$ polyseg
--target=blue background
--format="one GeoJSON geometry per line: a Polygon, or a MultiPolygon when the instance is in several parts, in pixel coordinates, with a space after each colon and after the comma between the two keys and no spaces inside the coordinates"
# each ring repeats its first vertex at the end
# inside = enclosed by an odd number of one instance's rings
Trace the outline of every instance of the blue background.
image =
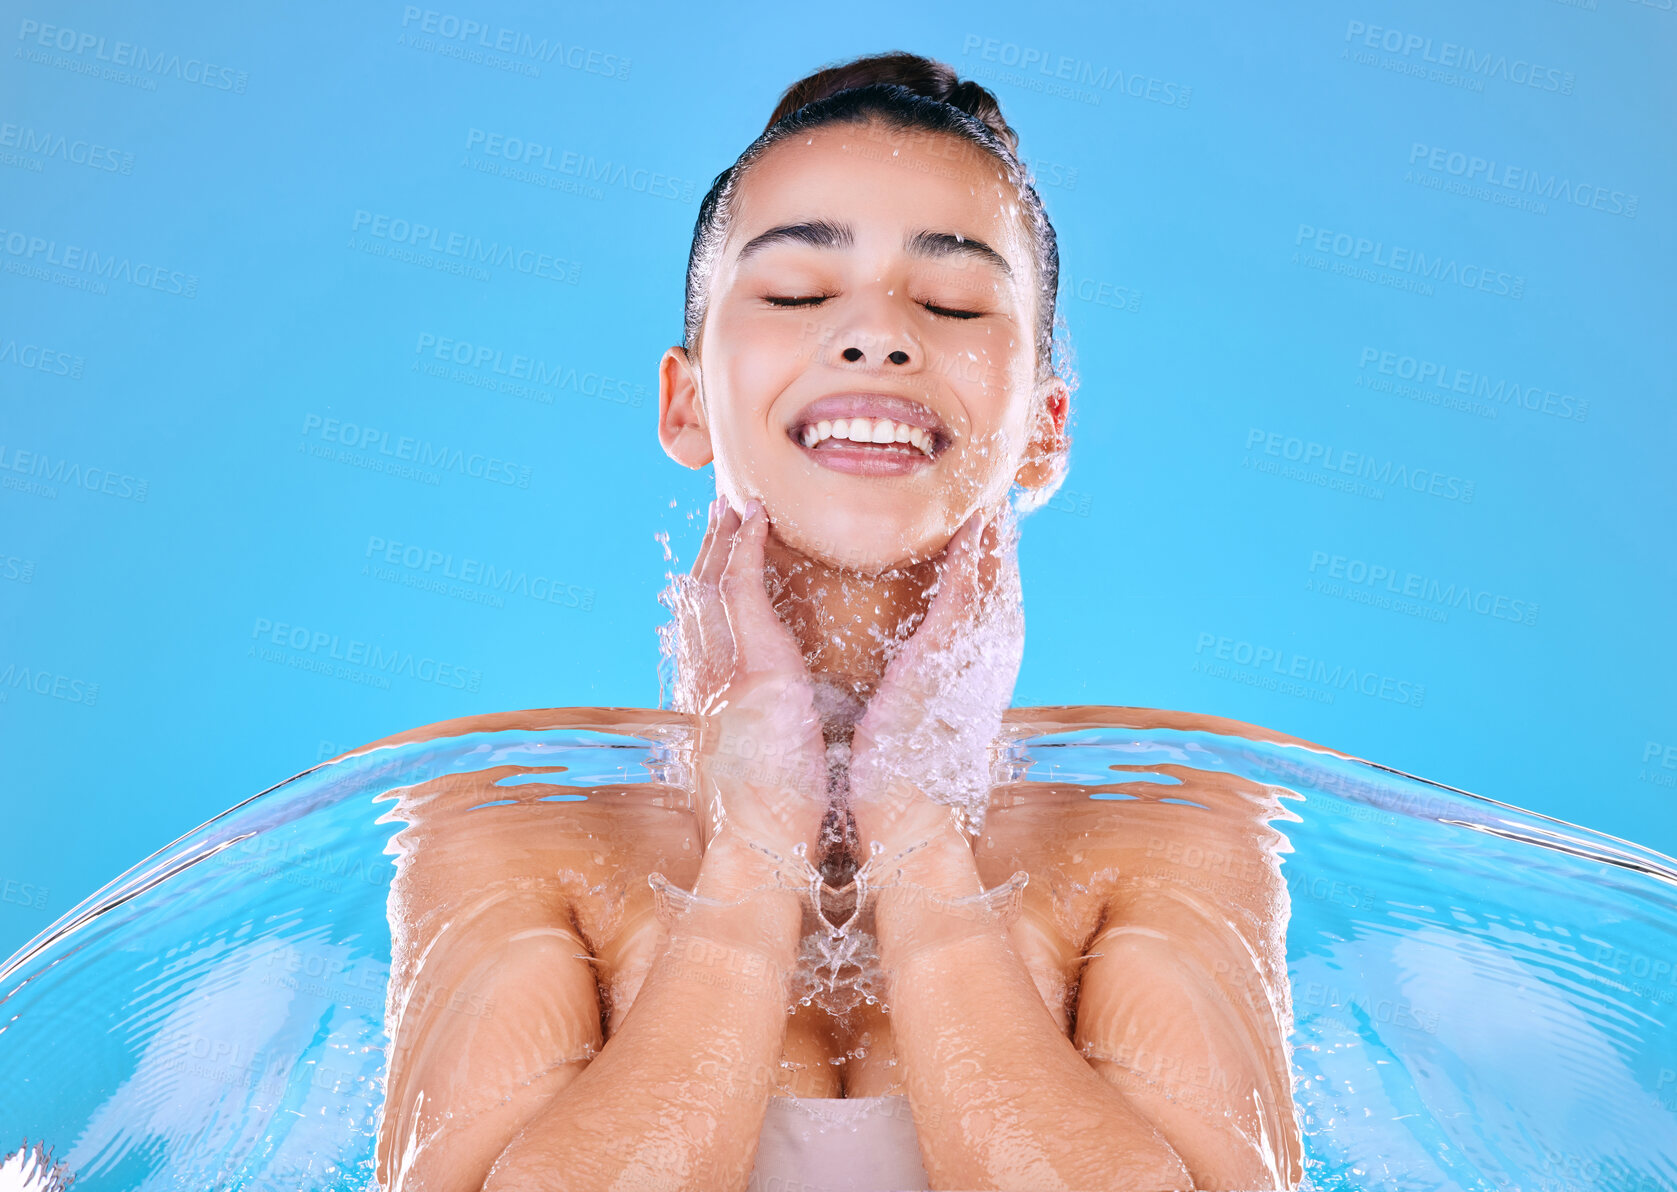
{"type": "Polygon", "coordinates": [[[474,4],[295,5],[260,12],[199,3],[143,15],[122,4],[5,4],[0,92],[0,614],[0,954],[12,950],[128,865],[248,795],[354,745],[443,718],[528,706],[657,704],[657,591],[693,554],[712,477],[670,463],[655,440],[657,356],[680,336],[683,267],[699,197],[759,130],[784,86],[828,61],[898,47],[941,58],[998,93],[1061,235],[1064,312],[1076,354],[1073,467],[1060,496],[1028,520],[1022,551],[1030,634],[1016,703],[1111,703],[1191,710],[1258,723],[1463,788],[1677,853],[1677,648],[1673,639],[1673,304],[1677,11],[1666,1],[1296,4],[1281,12],[1228,5],[846,5],[836,19],[797,20],[786,7],[474,4]],[[449,238],[514,248],[509,263],[470,266],[449,238]],[[399,470],[404,437],[442,455],[445,466],[399,470]],[[1403,266],[1423,255],[1454,273],[1428,282],[1403,266]],[[332,643],[364,663],[336,674],[332,643]]]}

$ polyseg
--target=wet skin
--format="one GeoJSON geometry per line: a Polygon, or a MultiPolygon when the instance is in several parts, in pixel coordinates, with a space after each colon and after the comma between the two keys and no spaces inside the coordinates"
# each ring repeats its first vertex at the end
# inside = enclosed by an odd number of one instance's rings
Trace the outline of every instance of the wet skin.
{"type": "MultiPolygon", "coordinates": [[[[936,583],[960,527],[992,518],[1012,487],[1050,483],[1066,453],[1067,387],[1035,356],[1036,275],[1015,192],[995,161],[936,135],[881,136],[875,126],[825,127],[771,149],[743,183],[726,245],[712,269],[709,307],[696,355],[672,347],[660,365],[660,439],[670,457],[693,469],[712,465],[735,528],[752,500],[768,509],[749,567],[702,555],[694,570],[742,572],[725,616],[695,612],[674,713],[617,709],[548,709],[539,721],[645,734],[692,728],[703,715],[751,716],[750,734],[785,743],[794,765],[814,765],[823,733],[808,726],[812,676],[873,714],[856,725],[857,759],[884,753],[899,720],[924,700],[888,667],[882,641],[961,640],[960,626],[932,624],[962,604],[936,583]],[[888,477],[833,467],[789,433],[811,401],[854,391],[889,394],[932,411],[945,433],[929,463],[888,477]],[[767,231],[821,225],[823,242],[794,234],[742,251],[767,231]],[[956,247],[950,241],[990,245],[1005,265],[956,247]]],[[[407,1168],[407,1190],[480,1186],[497,1159],[619,1036],[669,938],[654,913],[649,873],[693,889],[720,825],[744,822],[783,851],[802,840],[840,888],[873,843],[926,827],[941,813],[927,795],[847,806],[843,839],[821,839],[821,810],[773,808],[735,789],[711,799],[691,785],[600,787],[583,803],[539,803],[544,786],[493,787],[508,768],[437,780],[399,792],[398,877],[392,891],[391,1065],[379,1146],[379,1177],[407,1168]],[[470,811],[515,790],[520,802],[470,811]]],[[[1267,792],[1184,771],[1192,806],[1160,803],[1156,784],[1111,782],[1135,801],[1092,802],[1090,786],[1021,781],[994,790],[965,862],[987,889],[1025,870],[1024,905],[991,972],[1026,973],[1042,1009],[1032,1039],[1058,1041],[1059,1102],[1090,1072],[1122,1091],[1147,1136],[1168,1140],[1198,1187],[1249,1188],[1300,1178],[1300,1147],[1284,1047],[1290,1016],[1284,958],[1286,907],[1267,792]]],[[[983,977],[958,992],[840,1018],[809,1006],[786,1018],[778,1062],[743,1072],[712,1063],[684,1078],[729,1098],[875,1096],[912,1087],[905,1040],[940,1035],[984,1010],[983,977]]],[[[1117,723],[1118,709],[1008,709],[1009,729],[1117,723]]],[[[917,1122],[923,1142],[941,1130],[929,1175],[966,1170],[949,1139],[983,1124],[917,1122]]],[[[1120,1120],[1109,1099],[1061,1132],[1059,1157],[1091,1150],[1076,1135],[1120,1120]]],[[[657,1104],[693,1104],[689,1135],[704,1135],[698,1099],[660,1088],[657,1104]]],[[[744,1180],[751,1140],[720,1169],[744,1180]]],[[[998,1038],[1027,1032],[999,1021],[984,1028],[998,1038]]],[[[944,988],[926,968],[922,988],[944,988]]]]}
{"type": "MultiPolygon", "coordinates": [[[[1254,1187],[1251,1155],[1229,1144],[1223,1111],[1250,1115],[1254,1090],[1272,1112],[1264,1126],[1281,1170],[1297,1180],[1300,1149],[1291,1107],[1283,1033],[1292,1018],[1285,969],[1287,893],[1276,863],[1278,806],[1267,790],[1187,768],[1158,767],[1186,784],[1164,788],[1117,774],[1105,785],[1021,781],[997,788],[973,851],[986,888],[1023,868],[1030,876],[1022,912],[1007,932],[1057,1027],[1099,1074],[1127,1092],[1178,1150],[1194,1154],[1198,1187],[1254,1187]],[[1096,793],[1133,794],[1133,801],[1095,800],[1096,793]],[[1158,802],[1161,791],[1203,806],[1158,802]]],[[[493,785],[521,768],[501,767],[440,779],[402,791],[395,812],[401,858],[389,908],[395,942],[390,1005],[398,1008],[381,1157],[423,1117],[416,1094],[455,1120],[446,1144],[459,1164],[485,1170],[523,1125],[579,1075],[626,1019],[666,935],[653,914],[650,872],[690,885],[698,870],[701,824],[690,791],[648,783],[592,789],[581,803],[540,803],[547,793],[580,793],[575,786],[493,785]],[[520,803],[470,810],[513,790],[520,803]]],[[[740,1095],[869,1096],[903,1091],[889,1014],[864,1006],[843,1022],[809,1006],[788,1019],[780,1061],[773,1072],[711,1072],[707,1078],[736,1086],[740,1095]]],[[[1007,731],[1036,734],[1115,724],[1229,731],[1231,722],[1130,708],[1013,709],[1007,731]]],[[[657,710],[569,709],[539,713],[543,726],[570,725],[654,737],[692,722],[657,710]]],[[[537,713],[506,713],[470,721],[487,732],[537,713]]]]}

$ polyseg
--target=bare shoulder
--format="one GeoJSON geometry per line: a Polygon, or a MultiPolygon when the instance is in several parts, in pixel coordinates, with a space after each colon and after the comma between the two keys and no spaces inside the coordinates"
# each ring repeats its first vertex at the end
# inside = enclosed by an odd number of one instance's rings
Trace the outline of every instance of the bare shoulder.
{"type": "Polygon", "coordinates": [[[606,1038],[614,969],[625,931],[651,897],[645,874],[660,864],[681,881],[685,835],[678,802],[646,784],[617,788],[558,786],[538,781],[496,786],[501,777],[529,775],[524,767],[502,767],[436,779],[402,791],[390,816],[404,824],[392,839],[398,866],[387,909],[393,944],[386,1016],[391,1058],[378,1149],[381,1179],[400,1154],[405,1168],[425,1185],[477,1180],[522,1126],[586,1067],[606,1038]]]}
{"type": "Polygon", "coordinates": [[[1079,981],[1073,1040],[1098,1073],[1125,1092],[1184,1158],[1200,1187],[1292,1186],[1302,1175],[1302,1137],[1291,1093],[1291,997],[1286,965],[1287,891],[1278,864],[1282,837],[1268,822],[1277,808],[1264,790],[1225,775],[1206,775],[1194,786],[1163,787],[1111,804],[1078,841],[1078,878],[1103,905],[1079,981]]]}
{"type": "MultiPolygon", "coordinates": [[[[1080,775],[1076,781],[1019,781],[996,788],[982,843],[990,864],[981,870],[988,886],[1022,865],[1054,886],[1052,900],[1063,928],[1085,944],[1116,919],[1153,915],[1196,917],[1227,924],[1261,960],[1265,978],[1284,984],[1285,932],[1289,901],[1278,858],[1289,846],[1273,820],[1292,818],[1269,788],[1229,773],[1167,764],[1111,767],[1100,775],[1080,775]]],[[[1153,710],[1090,706],[1011,709],[1015,728],[1042,732],[1125,727],[1216,728],[1234,723],[1153,710]]]]}
{"type": "Polygon", "coordinates": [[[1092,889],[1100,891],[1105,905],[1104,919],[1122,918],[1175,905],[1183,915],[1221,922],[1244,937],[1254,952],[1279,960],[1273,953],[1283,944],[1288,900],[1278,861],[1285,839],[1269,823],[1280,805],[1260,787],[1225,780],[1230,776],[1212,774],[1183,787],[1156,787],[1127,801],[1109,803],[1085,843],[1083,872],[1092,889]]]}
{"type": "MultiPolygon", "coordinates": [[[[1290,1091],[1291,994],[1286,968],[1287,892],[1279,859],[1288,846],[1273,821],[1289,817],[1269,789],[1229,774],[1167,764],[1124,766],[1102,757],[1103,770],[1064,781],[1019,781],[997,788],[976,850],[987,887],[1021,867],[1031,873],[1037,938],[1052,925],[1065,966],[1070,1039],[1091,1065],[1161,1132],[1203,1187],[1292,1187],[1302,1176],[1302,1137],[1290,1091]]],[[[1021,715],[1045,726],[1039,732],[1114,725],[1113,713],[1148,715],[1147,709],[1023,709],[1021,715]]]]}
{"type": "Polygon", "coordinates": [[[1087,795],[1074,786],[1019,782],[994,791],[982,828],[974,842],[974,853],[983,886],[994,888],[1022,869],[1028,876],[1021,909],[1009,935],[1055,1021],[1067,1036],[1071,1034],[1083,953],[1105,913],[1106,893],[1092,878],[1090,863],[1096,854],[1086,844],[1102,827],[1090,821],[1087,795]]]}

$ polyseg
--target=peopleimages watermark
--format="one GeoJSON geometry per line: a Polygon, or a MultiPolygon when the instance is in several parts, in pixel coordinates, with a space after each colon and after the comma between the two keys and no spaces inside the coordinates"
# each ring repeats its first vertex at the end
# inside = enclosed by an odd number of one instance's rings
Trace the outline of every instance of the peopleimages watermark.
{"type": "Polygon", "coordinates": [[[1649,740],[1644,743],[1641,755],[1642,768],[1638,779],[1658,786],[1677,787],[1677,744],[1649,740]]]}
{"type": "MultiPolygon", "coordinates": [[[[457,562],[452,552],[389,539],[378,535],[369,535],[364,557],[402,570],[411,587],[435,583],[447,588],[443,581],[454,580],[481,590],[480,595],[500,597],[497,607],[504,606],[504,596],[520,595],[536,601],[591,611],[596,594],[594,589],[540,575],[533,575],[522,569],[501,567],[465,555],[457,562]]],[[[381,579],[376,565],[364,563],[362,572],[381,579]]]]}
{"type": "Polygon", "coordinates": [[[1475,481],[1389,458],[1382,459],[1360,452],[1342,450],[1328,444],[1250,426],[1245,439],[1246,455],[1241,466],[1267,472],[1275,469],[1262,467],[1264,455],[1299,465],[1292,473],[1278,471],[1284,476],[1330,487],[1345,487],[1354,492],[1361,481],[1370,481],[1465,504],[1473,502],[1475,481]],[[1254,460],[1254,449],[1261,455],[1254,460]]]}
{"type": "Polygon", "coordinates": [[[555,404],[555,394],[565,392],[639,409],[651,394],[645,385],[572,365],[551,363],[540,358],[431,332],[418,334],[412,370],[434,377],[550,405],[555,404]]]}
{"type": "Polygon", "coordinates": [[[1422,401],[1494,416],[1509,405],[1562,420],[1583,422],[1588,416],[1592,401],[1535,384],[1526,385],[1409,354],[1365,345],[1359,354],[1357,386],[1392,393],[1422,401]]]}
{"type": "Polygon", "coordinates": [[[1069,274],[1061,274],[1057,297],[1062,305],[1068,305],[1072,299],[1133,313],[1138,312],[1142,296],[1139,292],[1117,283],[1092,277],[1074,277],[1069,274]]]}
{"type": "MultiPolygon", "coordinates": [[[[149,1067],[169,1072],[176,1090],[190,1089],[200,1097],[206,1093],[192,1082],[207,1082],[248,1089],[275,1103],[306,1098],[311,1087],[331,1095],[333,1105],[345,1106],[367,1082],[354,1060],[328,1061],[309,1056],[294,1044],[262,1050],[247,1050],[247,1043],[215,1040],[196,1031],[172,1027],[158,1033],[151,1045],[149,1067]]],[[[215,1155],[214,1166],[203,1170],[227,1172],[227,1178],[202,1177],[201,1186],[220,1187],[242,1182],[251,1160],[255,1142],[226,1146],[215,1155]]],[[[264,1162],[264,1185],[278,1187],[309,1187],[318,1183],[318,1166],[305,1171],[295,1160],[283,1159],[271,1164],[264,1162]]]]}
{"type": "Polygon", "coordinates": [[[607,159],[602,162],[590,155],[523,137],[472,127],[467,132],[466,152],[477,153],[516,169],[511,173],[504,168],[486,171],[521,181],[532,180],[524,174],[546,175],[594,185],[591,197],[604,197],[599,186],[618,187],[635,193],[687,203],[693,200],[697,184],[693,181],[607,159]]]}
{"type": "Polygon", "coordinates": [[[1196,659],[1191,670],[1229,678],[1288,694],[1300,694],[1321,702],[1333,702],[1333,692],[1348,691],[1414,708],[1422,707],[1425,685],[1342,662],[1333,663],[1269,645],[1264,645],[1207,631],[1197,633],[1195,651],[1196,659]],[[1293,686],[1306,683],[1333,689],[1317,693],[1286,689],[1289,683],[1293,686]],[[1229,663],[1241,670],[1237,672],[1219,671],[1214,663],[1229,663]]]}
{"type": "Polygon", "coordinates": [[[157,78],[167,78],[230,93],[244,94],[248,83],[248,72],[168,51],[155,51],[137,44],[24,18],[19,25],[18,40],[23,43],[16,56],[27,60],[155,90],[157,78]],[[56,61],[38,52],[36,46],[70,57],[56,61]]]}
{"type": "Polygon", "coordinates": [[[1522,298],[1526,277],[1440,255],[1429,256],[1425,251],[1401,245],[1387,245],[1384,241],[1300,223],[1295,236],[1293,263],[1324,268],[1336,257],[1343,268],[1333,271],[1431,296],[1430,284],[1449,285],[1516,300],[1522,298]],[[1309,250],[1327,255],[1322,264],[1309,256],[1309,250]]]}
{"type": "Polygon", "coordinates": [[[1080,172],[1079,167],[1020,154],[1019,159],[1029,172],[1032,184],[1039,190],[1050,187],[1072,190],[1076,189],[1080,172]]]}
{"type": "Polygon", "coordinates": [[[1411,145],[1405,182],[1431,178],[1441,180],[1439,188],[1509,206],[1525,206],[1545,215],[1549,201],[1635,219],[1639,204],[1639,195],[1585,182],[1575,182],[1561,175],[1514,165],[1417,141],[1411,145]]]}
{"type": "Polygon", "coordinates": [[[147,499],[149,484],[146,479],[114,472],[106,468],[85,466],[80,462],[38,451],[16,448],[0,442],[0,487],[56,499],[58,484],[80,488],[118,498],[142,502],[147,499]],[[26,476],[36,478],[32,480],[19,479],[26,476]]]}
{"type": "Polygon", "coordinates": [[[126,256],[106,253],[80,245],[14,230],[0,229],[0,251],[10,258],[6,263],[6,272],[103,294],[107,292],[108,283],[116,282],[190,299],[197,297],[199,279],[197,275],[126,256]]]}
{"type": "Polygon", "coordinates": [[[0,902],[37,910],[46,910],[49,888],[31,882],[13,878],[6,878],[0,888],[0,902]]]}
{"type": "Polygon", "coordinates": [[[622,55],[593,49],[555,37],[540,36],[450,13],[408,5],[403,8],[398,44],[538,78],[543,64],[556,65],[580,72],[618,80],[628,80],[632,59],[622,55]]]}
{"type": "Polygon", "coordinates": [[[22,558],[0,550],[0,580],[23,583],[32,583],[37,566],[36,560],[22,558]]]}
{"type": "Polygon", "coordinates": [[[0,123],[0,148],[11,150],[30,159],[58,160],[98,171],[128,175],[132,173],[135,155],[84,138],[68,136],[62,133],[10,122],[0,123]]]}
{"type": "Polygon", "coordinates": [[[970,74],[1099,105],[1102,93],[1115,92],[1133,98],[1177,108],[1188,108],[1194,88],[1171,81],[1094,62],[1090,60],[969,32],[963,39],[962,54],[997,67],[970,66],[970,74]]]}
{"type": "Polygon", "coordinates": [[[6,364],[23,369],[79,380],[83,377],[84,361],[82,357],[57,348],[31,343],[21,343],[15,338],[0,339],[0,364],[6,364]]]}
{"type": "MultiPolygon", "coordinates": [[[[388,887],[396,875],[396,864],[380,854],[354,847],[331,848],[297,839],[277,836],[273,832],[249,835],[235,845],[232,853],[260,861],[268,868],[314,869],[336,878],[348,878],[371,886],[388,887]]],[[[281,949],[281,954],[292,950],[287,947],[281,949]]]]}
{"type": "Polygon", "coordinates": [[[1467,611],[1481,616],[1527,626],[1537,624],[1539,604],[1453,580],[1448,582],[1397,567],[1321,550],[1311,550],[1306,589],[1439,622],[1447,621],[1449,611],[1467,611]]]}
{"type": "Polygon", "coordinates": [[[1669,955],[1651,955],[1638,949],[1629,949],[1607,942],[1584,937],[1595,945],[1593,959],[1598,966],[1605,968],[1621,979],[1612,983],[1638,995],[1662,1003],[1677,1005],[1677,960],[1669,955]]]}
{"type": "Polygon", "coordinates": [[[476,693],[481,687],[482,670],[395,647],[388,647],[336,633],[257,616],[251,636],[254,641],[246,656],[388,689],[392,675],[476,693]]]}
{"type": "Polygon", "coordinates": [[[0,673],[0,693],[22,690],[41,696],[90,707],[96,705],[100,688],[100,683],[14,662],[8,662],[0,673]]]}
{"type": "Polygon", "coordinates": [[[1355,988],[1344,990],[1330,983],[1311,980],[1304,982],[1297,995],[1297,1002],[1323,1009],[1354,1012],[1360,1017],[1396,1027],[1436,1035],[1441,1021],[1438,1012],[1423,1010],[1405,998],[1378,998],[1363,989],[1355,988]]]}
{"type": "MultiPolygon", "coordinates": [[[[844,348],[855,347],[865,354],[892,349],[885,347],[886,338],[828,319],[805,318],[800,331],[798,349],[800,355],[816,358],[825,353],[832,353],[841,340],[844,348]]],[[[995,359],[987,356],[981,360],[970,351],[931,348],[922,356],[921,369],[936,377],[959,379],[985,385],[1004,384],[1006,368],[995,359]]],[[[883,476],[875,478],[875,484],[885,484],[896,478],[883,476]]]]}
{"type": "MultiPolygon", "coordinates": [[[[413,469],[448,472],[523,489],[530,488],[532,473],[531,467],[479,452],[468,453],[461,448],[444,446],[410,436],[392,437],[390,431],[374,426],[345,421],[310,412],[305,415],[299,449],[306,451],[311,434],[323,444],[339,444],[353,452],[376,451],[375,461],[397,466],[372,469],[402,471],[401,464],[413,469]]],[[[357,463],[356,459],[339,456],[344,462],[357,463]]]]}
{"type": "Polygon", "coordinates": [[[572,285],[580,283],[580,264],[555,254],[494,240],[488,241],[469,233],[445,230],[428,224],[359,209],[354,213],[349,247],[372,254],[487,281],[491,275],[485,266],[572,285]]]}
{"type": "Polygon", "coordinates": [[[1081,517],[1088,517],[1091,513],[1094,499],[1092,493],[1060,489],[1041,507],[1063,512],[1071,513],[1081,517]]]}
{"type": "Polygon", "coordinates": [[[1483,90],[1483,81],[1494,79],[1547,92],[1571,95],[1575,81],[1573,72],[1497,52],[1483,51],[1458,43],[1355,20],[1348,21],[1344,38],[1348,50],[1376,50],[1396,57],[1383,63],[1369,55],[1358,57],[1357,61],[1441,82],[1478,84],[1468,89],[1483,90]]]}

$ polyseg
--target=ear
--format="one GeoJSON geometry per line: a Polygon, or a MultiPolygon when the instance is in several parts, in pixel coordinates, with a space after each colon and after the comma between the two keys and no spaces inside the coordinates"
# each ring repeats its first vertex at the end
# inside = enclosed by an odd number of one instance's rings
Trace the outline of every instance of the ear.
{"type": "Polygon", "coordinates": [[[1042,382],[1037,389],[1034,404],[1037,413],[1031,434],[1016,480],[1022,487],[1034,489],[1053,482],[1064,470],[1070,439],[1065,430],[1069,412],[1069,389],[1065,381],[1056,375],[1042,382]]]}
{"type": "Polygon", "coordinates": [[[659,366],[659,438],[664,450],[676,462],[692,469],[702,468],[714,459],[708,425],[699,395],[699,378],[696,365],[683,347],[673,346],[664,353],[659,366]]]}

